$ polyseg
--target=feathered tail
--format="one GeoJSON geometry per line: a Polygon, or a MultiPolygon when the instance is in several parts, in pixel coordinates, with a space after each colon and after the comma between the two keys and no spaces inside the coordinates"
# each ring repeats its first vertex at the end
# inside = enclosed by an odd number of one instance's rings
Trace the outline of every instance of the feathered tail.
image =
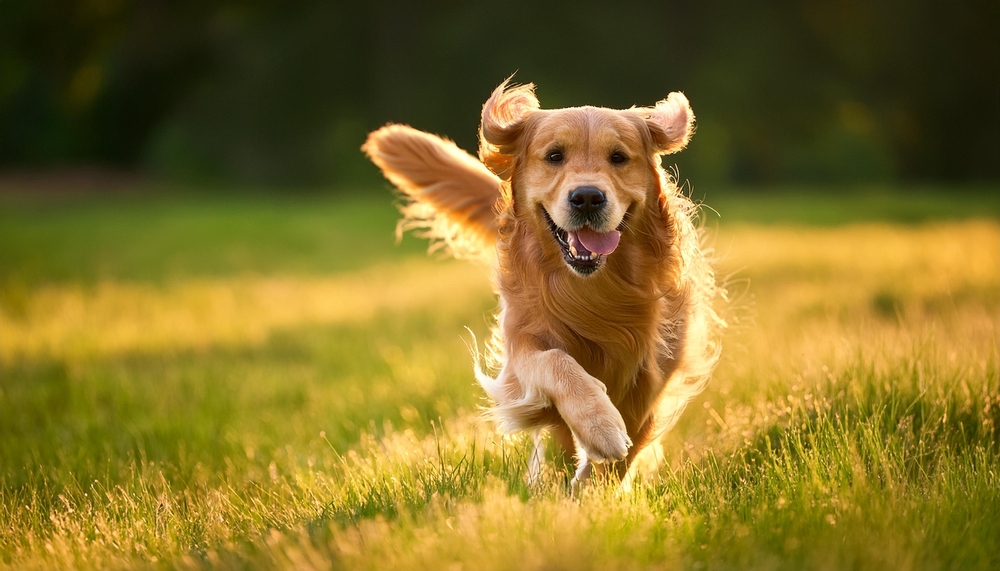
{"type": "Polygon", "coordinates": [[[497,218],[495,206],[501,195],[501,181],[478,160],[449,141],[404,125],[388,125],[371,133],[362,149],[404,195],[407,201],[400,209],[403,216],[397,227],[397,234],[414,229],[423,230],[416,235],[431,239],[431,249],[444,248],[457,258],[487,259],[492,255],[497,233],[497,218]]]}

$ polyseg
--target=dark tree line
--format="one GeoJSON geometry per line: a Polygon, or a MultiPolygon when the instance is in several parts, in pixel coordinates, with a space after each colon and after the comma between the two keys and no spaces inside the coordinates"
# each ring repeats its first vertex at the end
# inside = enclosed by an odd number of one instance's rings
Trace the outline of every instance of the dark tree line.
{"type": "Polygon", "coordinates": [[[83,163],[140,169],[168,177],[278,184],[368,185],[378,176],[357,151],[367,131],[392,120],[451,136],[464,148],[473,149],[480,106],[494,86],[516,70],[516,80],[536,83],[543,107],[589,104],[619,107],[650,104],[674,89],[687,93],[700,123],[690,149],[675,159],[686,179],[732,183],[939,181],[997,181],[1000,177],[1000,4],[993,0],[962,2],[833,0],[828,2],[604,2],[544,3],[513,0],[504,3],[263,1],[229,2],[114,0],[0,2],[0,169],[83,163]]]}

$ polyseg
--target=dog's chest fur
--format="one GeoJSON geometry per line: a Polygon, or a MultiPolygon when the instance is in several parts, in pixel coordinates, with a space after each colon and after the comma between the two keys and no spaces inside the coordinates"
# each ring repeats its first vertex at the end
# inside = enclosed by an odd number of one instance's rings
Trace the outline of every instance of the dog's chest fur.
{"type": "Polygon", "coordinates": [[[653,248],[626,235],[620,248],[597,274],[586,278],[573,275],[558,256],[547,250],[549,235],[540,236],[526,225],[513,221],[501,234],[496,282],[505,310],[501,327],[506,336],[530,335],[544,348],[560,349],[566,352],[591,375],[606,384],[611,401],[620,405],[635,390],[656,392],[662,387],[678,348],[679,339],[665,338],[663,334],[683,303],[681,292],[665,290],[665,267],[675,262],[668,247],[653,248]]]}

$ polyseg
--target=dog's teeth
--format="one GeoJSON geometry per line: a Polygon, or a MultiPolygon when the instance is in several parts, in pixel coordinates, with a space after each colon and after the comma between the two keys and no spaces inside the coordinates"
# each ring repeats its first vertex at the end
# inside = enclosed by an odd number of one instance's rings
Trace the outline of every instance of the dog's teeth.
{"type": "Polygon", "coordinates": [[[577,250],[574,245],[570,244],[569,247],[570,252],[573,257],[578,257],[578,253],[577,250]]]}

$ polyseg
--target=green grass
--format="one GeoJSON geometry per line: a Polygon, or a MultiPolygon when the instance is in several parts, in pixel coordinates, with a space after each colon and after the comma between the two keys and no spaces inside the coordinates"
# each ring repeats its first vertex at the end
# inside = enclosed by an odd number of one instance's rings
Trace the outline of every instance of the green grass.
{"type": "Polygon", "coordinates": [[[710,387],[662,442],[666,464],[627,491],[599,484],[571,497],[564,470],[551,464],[537,490],[525,487],[526,440],[499,436],[476,416],[483,396],[472,378],[465,325],[482,339],[495,303],[481,267],[427,258],[416,239],[394,245],[392,197],[384,190],[367,197],[157,194],[44,200],[0,195],[0,568],[509,569],[996,569],[1000,536],[1000,211],[993,193],[876,190],[827,196],[815,192],[723,193],[705,200],[719,212],[715,242],[733,299],[722,362],[710,387]]]}

